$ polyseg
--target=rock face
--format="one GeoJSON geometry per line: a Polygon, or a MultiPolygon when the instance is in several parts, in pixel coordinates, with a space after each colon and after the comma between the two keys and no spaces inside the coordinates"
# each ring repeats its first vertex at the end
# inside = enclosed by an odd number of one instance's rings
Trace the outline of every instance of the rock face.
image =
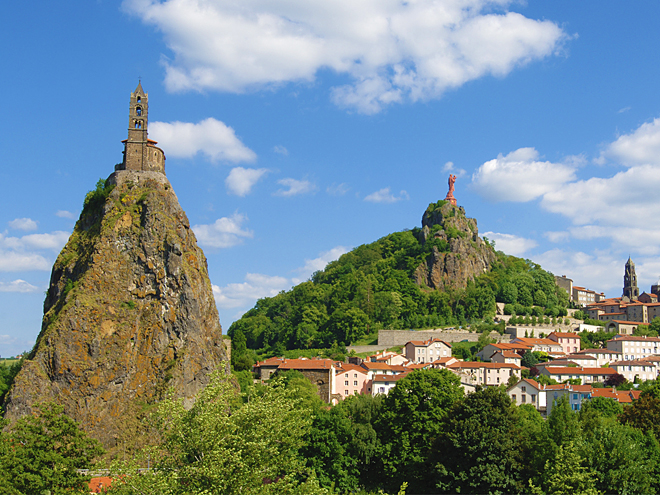
{"type": "Polygon", "coordinates": [[[440,201],[429,206],[422,217],[422,228],[418,234],[418,239],[422,244],[432,243],[432,249],[425,262],[419,265],[413,274],[417,284],[435,289],[445,290],[453,288],[465,288],[469,280],[489,270],[496,258],[493,248],[479,237],[476,220],[465,216],[465,210],[446,201],[440,201]]]}
{"type": "Polygon", "coordinates": [[[169,181],[162,172],[117,171],[86,198],[85,207],[68,242],[55,262],[45,302],[42,329],[34,348],[17,377],[5,405],[7,418],[13,419],[30,412],[32,404],[45,401],[56,401],[94,437],[110,448],[117,443],[129,422],[171,389],[176,396],[189,400],[207,384],[210,372],[228,365],[205,259],[169,181]]]}

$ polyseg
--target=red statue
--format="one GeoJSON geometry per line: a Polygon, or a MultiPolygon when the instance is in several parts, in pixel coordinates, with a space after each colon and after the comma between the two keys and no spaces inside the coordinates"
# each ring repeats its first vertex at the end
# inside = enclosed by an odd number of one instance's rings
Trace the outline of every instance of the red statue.
{"type": "Polygon", "coordinates": [[[449,189],[447,196],[446,195],[445,201],[449,201],[453,206],[457,206],[457,201],[453,195],[454,189],[455,191],[454,185],[456,180],[456,176],[451,174],[450,174],[448,179],[449,189]]]}

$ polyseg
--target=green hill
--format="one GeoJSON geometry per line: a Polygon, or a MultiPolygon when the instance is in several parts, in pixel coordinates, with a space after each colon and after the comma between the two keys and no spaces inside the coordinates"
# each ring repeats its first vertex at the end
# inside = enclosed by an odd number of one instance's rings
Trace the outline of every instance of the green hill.
{"type": "Polygon", "coordinates": [[[464,209],[443,201],[429,205],[422,218],[422,227],[390,234],[372,243],[359,246],[312,275],[311,279],[273,297],[261,299],[242,318],[231,325],[228,334],[241,342],[245,336],[246,346],[261,353],[281,354],[287,349],[329,348],[334,342],[348,345],[379,329],[424,328],[458,325],[492,319],[496,310],[496,301],[511,304],[508,308],[519,314],[561,314],[568,303],[568,295],[556,286],[552,275],[533,262],[496,252],[492,244],[478,236],[476,220],[465,217],[464,209]]]}

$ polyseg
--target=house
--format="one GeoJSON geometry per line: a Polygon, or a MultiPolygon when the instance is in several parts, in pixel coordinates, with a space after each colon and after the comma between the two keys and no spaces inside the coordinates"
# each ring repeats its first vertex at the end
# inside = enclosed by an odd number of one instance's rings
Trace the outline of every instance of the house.
{"type": "Polygon", "coordinates": [[[532,348],[530,346],[518,343],[496,343],[494,344],[488,344],[478,353],[477,353],[476,357],[484,361],[490,361],[491,356],[496,352],[507,351],[511,351],[523,354],[532,348]]]}
{"type": "Polygon", "coordinates": [[[622,357],[621,353],[613,350],[607,349],[584,349],[575,354],[583,355],[582,354],[591,356],[595,357],[597,361],[595,367],[601,367],[609,364],[610,362],[620,360],[622,357]]]}
{"type": "Polygon", "coordinates": [[[512,375],[519,379],[521,376],[521,367],[515,364],[507,363],[498,363],[476,362],[458,361],[458,362],[448,365],[447,368],[454,371],[467,374],[470,378],[469,383],[473,385],[486,385],[495,386],[508,383],[512,375]]]}
{"type": "Polygon", "coordinates": [[[659,354],[660,338],[656,337],[647,337],[627,335],[618,335],[607,342],[607,349],[620,353],[623,360],[635,360],[654,355],[659,354]]]}
{"type": "Polygon", "coordinates": [[[658,298],[657,294],[652,293],[650,294],[644,292],[638,297],[638,301],[642,302],[647,304],[656,303],[658,302],[658,298]]]}
{"type": "Polygon", "coordinates": [[[393,375],[402,372],[395,368],[399,367],[402,371],[404,369],[400,365],[396,367],[385,363],[364,361],[360,366],[367,371],[368,379],[373,380],[373,377],[377,374],[393,375]]]}
{"type": "Polygon", "coordinates": [[[553,332],[548,335],[548,339],[556,342],[561,345],[564,353],[568,354],[578,352],[580,351],[580,347],[581,337],[577,333],[569,332],[553,332]]]}
{"type": "Polygon", "coordinates": [[[417,363],[429,363],[434,361],[441,357],[448,357],[452,355],[451,349],[451,345],[437,338],[433,338],[425,341],[411,341],[405,344],[405,357],[410,361],[417,363]]]}
{"type": "Polygon", "coordinates": [[[574,363],[578,366],[587,367],[600,367],[597,357],[586,353],[574,353],[568,354],[565,357],[566,360],[574,363]]]}
{"type": "Polygon", "coordinates": [[[559,382],[563,382],[570,379],[579,379],[583,385],[596,382],[603,382],[610,376],[616,373],[615,369],[609,368],[575,367],[551,366],[546,366],[538,369],[541,375],[547,376],[559,382]]]}
{"type": "Polygon", "coordinates": [[[387,395],[391,389],[395,387],[398,381],[407,375],[407,373],[401,373],[403,374],[391,375],[383,375],[377,374],[373,376],[372,383],[372,395],[376,395],[381,394],[387,395]]]}
{"type": "Polygon", "coordinates": [[[564,351],[563,347],[557,342],[546,338],[528,338],[520,337],[512,339],[511,344],[521,344],[529,347],[534,352],[550,352],[563,353],[564,351]]]}
{"type": "Polygon", "coordinates": [[[490,361],[496,363],[508,363],[515,364],[521,366],[522,357],[518,353],[511,351],[498,351],[491,356],[490,361]]]}
{"type": "Polygon", "coordinates": [[[372,362],[379,362],[384,363],[390,365],[402,365],[410,361],[404,356],[391,351],[383,351],[375,354],[375,355],[370,356],[365,360],[372,362]]]}
{"type": "Polygon", "coordinates": [[[517,405],[524,404],[533,404],[538,410],[545,409],[545,394],[541,393],[543,387],[533,379],[523,378],[516,384],[508,388],[507,392],[513,403],[517,405]]]}
{"type": "Polygon", "coordinates": [[[572,410],[579,411],[584,400],[592,398],[592,392],[593,388],[589,385],[582,385],[560,384],[558,385],[548,385],[545,387],[546,403],[546,415],[550,415],[553,407],[562,397],[566,397],[572,410]]]}
{"type": "Polygon", "coordinates": [[[253,366],[253,370],[262,381],[268,379],[277,371],[282,371],[295,370],[301,372],[303,376],[317,386],[319,396],[324,402],[331,403],[336,390],[335,369],[335,364],[331,359],[303,358],[296,359],[276,358],[271,358],[264,361],[258,362],[253,366]]]}
{"type": "Polygon", "coordinates": [[[639,326],[640,325],[645,325],[646,323],[639,321],[634,321],[615,319],[613,319],[606,325],[605,330],[607,332],[615,332],[622,335],[632,335],[639,326]]]}
{"type": "Polygon", "coordinates": [[[454,357],[443,357],[438,359],[432,363],[431,364],[433,368],[445,368],[449,365],[459,361],[454,357]]]}
{"type": "Polygon", "coordinates": [[[341,363],[340,367],[336,368],[335,383],[335,387],[336,393],[344,399],[351,395],[362,394],[371,394],[371,382],[369,379],[368,373],[363,367],[351,364],[341,363]]]}
{"type": "Polygon", "coordinates": [[[610,363],[609,367],[613,369],[618,373],[626,378],[629,382],[633,382],[637,379],[642,381],[651,380],[655,380],[658,376],[658,369],[656,361],[638,360],[619,361],[610,363]]]}

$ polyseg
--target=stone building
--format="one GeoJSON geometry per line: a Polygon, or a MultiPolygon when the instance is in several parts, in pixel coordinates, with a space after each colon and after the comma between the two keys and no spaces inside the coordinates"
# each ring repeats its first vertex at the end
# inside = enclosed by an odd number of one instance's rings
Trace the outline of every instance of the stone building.
{"type": "Polygon", "coordinates": [[[165,155],[162,149],[155,146],[158,142],[148,139],[148,95],[139,83],[135,91],[131,93],[129,107],[129,118],[128,137],[124,142],[123,163],[116,165],[115,170],[148,171],[165,173],[165,155]]]}
{"type": "Polygon", "coordinates": [[[630,257],[625,265],[624,278],[623,297],[628,297],[630,301],[637,300],[639,296],[639,289],[637,283],[637,277],[635,271],[635,266],[630,257]]]}

